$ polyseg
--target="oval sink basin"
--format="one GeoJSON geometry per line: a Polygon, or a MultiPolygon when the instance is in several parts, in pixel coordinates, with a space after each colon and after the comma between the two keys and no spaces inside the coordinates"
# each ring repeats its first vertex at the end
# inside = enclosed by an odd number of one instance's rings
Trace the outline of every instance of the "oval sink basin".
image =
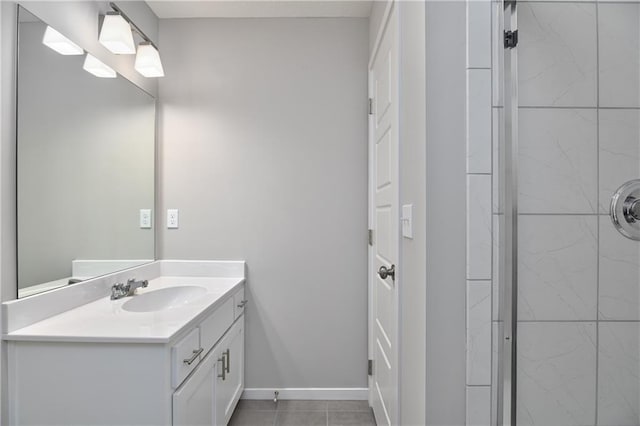
{"type": "Polygon", "coordinates": [[[122,305],[124,310],[132,312],[150,312],[175,308],[183,306],[193,301],[206,293],[206,289],[198,286],[181,286],[179,287],[173,287],[150,291],[140,295],[137,295],[122,305]]]}

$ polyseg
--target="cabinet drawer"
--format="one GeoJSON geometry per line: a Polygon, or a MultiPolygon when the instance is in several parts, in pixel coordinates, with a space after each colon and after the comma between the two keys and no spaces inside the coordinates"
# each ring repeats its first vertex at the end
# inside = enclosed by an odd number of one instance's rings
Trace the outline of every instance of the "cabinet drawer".
{"type": "Polygon", "coordinates": [[[207,318],[200,324],[200,341],[205,354],[208,352],[223,335],[233,322],[234,318],[234,298],[230,297],[207,318]]]}
{"type": "Polygon", "coordinates": [[[245,306],[246,302],[245,295],[245,290],[243,286],[238,292],[236,292],[233,298],[234,300],[234,311],[235,315],[234,318],[238,318],[244,311],[245,306]]]}
{"type": "Polygon", "coordinates": [[[198,330],[197,328],[193,330],[185,337],[172,347],[172,386],[175,388],[179,386],[182,382],[198,364],[204,351],[201,349],[198,330]]]}

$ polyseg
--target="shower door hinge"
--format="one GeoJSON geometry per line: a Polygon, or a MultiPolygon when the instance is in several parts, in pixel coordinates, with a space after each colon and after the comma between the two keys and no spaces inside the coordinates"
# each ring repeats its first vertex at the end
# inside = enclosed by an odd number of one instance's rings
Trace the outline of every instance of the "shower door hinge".
{"type": "Polygon", "coordinates": [[[371,376],[373,375],[373,360],[369,359],[368,362],[368,375],[371,376]]]}
{"type": "Polygon", "coordinates": [[[368,231],[368,244],[369,246],[373,246],[373,231],[374,230],[370,229],[368,231]]]}
{"type": "Polygon", "coordinates": [[[370,98],[368,100],[368,113],[369,115],[373,115],[373,100],[374,99],[370,98]]]}
{"type": "Polygon", "coordinates": [[[508,48],[510,49],[516,47],[518,42],[518,30],[513,30],[515,31],[504,31],[504,49],[508,48]]]}

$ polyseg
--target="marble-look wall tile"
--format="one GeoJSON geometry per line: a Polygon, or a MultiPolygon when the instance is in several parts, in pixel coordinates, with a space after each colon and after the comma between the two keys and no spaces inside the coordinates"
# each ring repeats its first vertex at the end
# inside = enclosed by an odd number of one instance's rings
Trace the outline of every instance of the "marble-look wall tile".
{"type": "Polygon", "coordinates": [[[467,385],[491,385],[491,379],[491,281],[467,281],[467,385]]]}
{"type": "Polygon", "coordinates": [[[595,422],[596,372],[596,323],[572,322],[557,323],[551,322],[540,323],[518,323],[518,372],[517,381],[518,385],[517,406],[518,426],[593,426],[595,422]]]}
{"type": "Polygon", "coordinates": [[[598,426],[636,426],[640,424],[640,351],[640,323],[614,322],[600,322],[599,328],[598,395],[598,426]]]}
{"type": "Polygon", "coordinates": [[[491,195],[491,175],[467,175],[467,279],[491,279],[491,259],[492,245],[491,240],[492,230],[491,195]]]}
{"type": "Polygon", "coordinates": [[[640,107],[640,4],[617,4],[611,3],[599,5],[598,21],[599,31],[600,106],[627,107],[640,107]]]}
{"type": "Polygon", "coordinates": [[[467,71],[467,173],[491,173],[492,169],[491,160],[492,162],[491,115],[491,71],[488,69],[471,69],[467,71]]]}
{"type": "Polygon", "coordinates": [[[519,213],[597,213],[597,115],[595,109],[537,109],[519,108],[519,162],[518,166],[519,204],[519,213]]]}
{"type": "Polygon", "coordinates": [[[523,106],[580,106],[595,107],[597,102],[596,89],[597,85],[596,4],[582,3],[521,3],[518,8],[518,23],[520,36],[518,57],[519,103],[523,106]]]}
{"type": "Polygon", "coordinates": [[[625,237],[617,231],[608,216],[600,216],[599,237],[599,318],[606,320],[640,320],[640,243],[625,237]]]}
{"type": "Polygon", "coordinates": [[[518,292],[518,320],[597,320],[597,216],[545,215],[519,216],[518,249],[518,292]]]}
{"type": "Polygon", "coordinates": [[[467,2],[467,68],[491,68],[491,2],[488,0],[471,0],[467,2]]]}
{"type": "Polygon", "coordinates": [[[489,386],[467,386],[466,391],[467,416],[466,421],[466,426],[490,426],[491,391],[489,386]]]}
{"type": "Polygon", "coordinates": [[[611,110],[601,109],[599,115],[599,207],[601,213],[608,213],[612,195],[624,183],[630,180],[640,178],[640,110],[630,109],[615,109],[611,110]]]}
{"type": "Polygon", "coordinates": [[[492,8],[492,14],[491,18],[492,24],[492,40],[493,38],[492,48],[492,106],[496,107],[500,107],[504,106],[503,93],[504,49],[503,45],[504,23],[502,18],[503,6],[501,2],[494,2],[492,8]]]}

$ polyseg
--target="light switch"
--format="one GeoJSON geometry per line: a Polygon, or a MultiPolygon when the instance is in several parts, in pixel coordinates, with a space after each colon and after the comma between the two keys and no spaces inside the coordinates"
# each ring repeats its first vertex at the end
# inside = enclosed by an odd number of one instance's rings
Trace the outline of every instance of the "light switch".
{"type": "Polygon", "coordinates": [[[167,212],[167,228],[172,229],[177,229],[179,226],[179,214],[178,209],[168,209],[167,212]]]}
{"type": "Polygon", "coordinates": [[[413,239],[412,214],[412,210],[413,206],[412,204],[402,205],[402,219],[401,217],[402,225],[402,234],[404,238],[413,239]]]}
{"type": "Polygon", "coordinates": [[[148,229],[152,228],[151,209],[140,209],[139,214],[139,225],[141,229],[148,229]]]}

